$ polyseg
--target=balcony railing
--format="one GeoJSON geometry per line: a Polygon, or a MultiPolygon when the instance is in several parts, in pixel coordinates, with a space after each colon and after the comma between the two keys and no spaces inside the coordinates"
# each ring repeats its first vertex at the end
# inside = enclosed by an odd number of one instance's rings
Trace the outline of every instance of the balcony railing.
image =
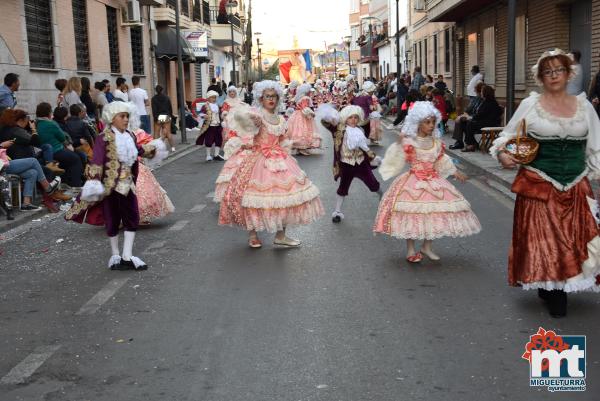
{"type": "Polygon", "coordinates": [[[375,45],[375,41],[371,50],[367,41],[367,45],[363,46],[360,50],[360,54],[361,62],[377,61],[378,59],[378,51],[375,45]],[[369,50],[370,50],[372,51],[370,53],[369,50]]]}
{"type": "Polygon", "coordinates": [[[202,13],[201,0],[193,0],[192,19],[193,21],[197,22],[202,23],[202,13]]]}
{"type": "MultiPolygon", "coordinates": [[[[229,24],[229,16],[226,14],[219,14],[219,10],[218,7],[210,7],[210,19],[211,23],[218,24],[229,24]]],[[[236,14],[234,14],[231,19],[234,26],[241,29],[241,22],[239,16],[236,14]]]]}
{"type": "Polygon", "coordinates": [[[206,1],[202,1],[202,19],[204,23],[204,24],[209,25],[211,24],[210,15],[210,7],[208,2],[206,1]]]}

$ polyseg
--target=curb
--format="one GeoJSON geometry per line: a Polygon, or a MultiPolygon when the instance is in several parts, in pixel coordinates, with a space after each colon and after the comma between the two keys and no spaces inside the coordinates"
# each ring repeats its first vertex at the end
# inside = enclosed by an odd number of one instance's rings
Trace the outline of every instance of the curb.
{"type": "MultiPolygon", "coordinates": [[[[67,212],[61,210],[56,213],[49,213],[44,206],[43,210],[33,213],[28,213],[25,217],[4,223],[0,228],[0,243],[16,237],[45,224],[57,220],[67,212]]],[[[195,146],[195,138],[188,138],[188,143],[179,145],[176,151],[172,153],[158,166],[154,170],[159,169],[193,152],[195,146]]],[[[0,215],[0,218],[4,218],[4,215],[0,215]]]]}

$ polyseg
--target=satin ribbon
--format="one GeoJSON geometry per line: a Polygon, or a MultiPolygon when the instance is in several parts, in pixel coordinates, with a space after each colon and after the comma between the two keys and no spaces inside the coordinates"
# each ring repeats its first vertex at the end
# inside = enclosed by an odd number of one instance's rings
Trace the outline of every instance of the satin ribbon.
{"type": "Polygon", "coordinates": [[[434,179],[439,178],[439,174],[434,168],[432,163],[420,163],[410,170],[418,179],[424,181],[428,181],[434,179]]]}
{"type": "Polygon", "coordinates": [[[263,155],[267,158],[283,159],[287,158],[288,154],[277,142],[273,144],[266,144],[260,145],[260,150],[263,155]]]}

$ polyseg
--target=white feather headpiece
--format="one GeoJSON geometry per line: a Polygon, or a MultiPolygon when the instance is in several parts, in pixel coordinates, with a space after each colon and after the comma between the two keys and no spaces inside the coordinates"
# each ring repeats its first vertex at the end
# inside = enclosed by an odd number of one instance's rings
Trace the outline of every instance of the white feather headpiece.
{"type": "Polygon", "coordinates": [[[438,109],[434,106],[432,102],[426,101],[416,101],[408,112],[403,125],[401,131],[405,136],[413,137],[417,135],[420,123],[424,120],[432,117],[436,117],[436,123],[433,135],[435,137],[441,137],[441,132],[439,129],[439,125],[441,121],[441,114],[438,109]]]}

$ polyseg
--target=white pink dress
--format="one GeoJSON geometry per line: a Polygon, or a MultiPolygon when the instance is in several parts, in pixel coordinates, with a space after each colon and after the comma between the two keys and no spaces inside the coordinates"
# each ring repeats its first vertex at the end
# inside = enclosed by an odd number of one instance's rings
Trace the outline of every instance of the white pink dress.
{"type": "Polygon", "coordinates": [[[321,137],[318,132],[318,128],[314,119],[314,113],[311,107],[312,103],[310,98],[305,96],[296,104],[294,113],[292,114],[287,123],[289,135],[292,141],[292,149],[304,150],[320,148],[321,144],[321,137]]]}
{"type": "Polygon", "coordinates": [[[381,175],[386,179],[399,173],[406,162],[410,165],[410,170],[396,178],[381,200],[373,231],[399,238],[431,240],[447,236],[452,237],[462,237],[478,233],[481,229],[480,223],[472,211],[469,203],[463,196],[446,178],[456,172],[456,168],[445,152],[444,144],[438,139],[429,138],[429,143],[422,144],[416,139],[404,138],[401,144],[393,144],[388,150],[380,168],[381,175]]]}
{"type": "Polygon", "coordinates": [[[324,214],[323,207],[319,197],[319,190],[299,167],[296,161],[289,153],[290,140],[286,134],[286,123],[282,116],[268,115],[264,111],[249,109],[239,111],[240,114],[252,114],[260,116],[261,124],[257,132],[240,132],[237,139],[227,141],[232,148],[237,142],[240,150],[229,158],[220,175],[222,179],[216,184],[221,202],[219,217],[219,225],[238,226],[248,230],[275,232],[293,225],[303,225],[311,223],[324,214]],[[252,150],[241,148],[242,144],[252,150]],[[230,176],[227,183],[225,177],[230,176]]]}

